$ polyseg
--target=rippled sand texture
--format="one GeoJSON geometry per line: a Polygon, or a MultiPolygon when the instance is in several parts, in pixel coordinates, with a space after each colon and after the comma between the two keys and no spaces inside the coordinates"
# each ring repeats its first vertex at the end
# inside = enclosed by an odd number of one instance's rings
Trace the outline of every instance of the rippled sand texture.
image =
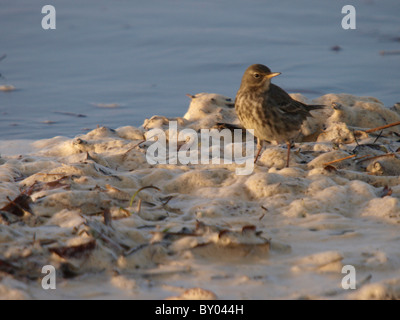
{"type": "MultiPolygon", "coordinates": [[[[160,116],[147,119],[141,128],[123,127],[114,130],[102,127],[73,139],[60,137],[34,142],[32,153],[0,157],[0,298],[51,298],[232,299],[310,298],[315,299],[391,299],[400,297],[400,253],[398,249],[400,213],[399,125],[367,134],[368,129],[400,121],[399,111],[387,109],[376,98],[329,94],[311,101],[328,106],[302,127],[302,137],[292,149],[291,168],[284,168],[286,151],[283,146],[272,145],[266,148],[250,176],[238,176],[235,172],[237,165],[148,165],[145,153],[151,142],[142,143],[151,127],[167,129],[170,119],[160,116]],[[50,264],[57,269],[57,290],[41,290],[41,267],[50,264]],[[356,270],[357,290],[344,290],[341,286],[343,265],[353,265],[356,270]]],[[[201,94],[196,96],[184,118],[175,118],[180,128],[211,128],[226,123],[238,123],[228,96],[201,94]]],[[[302,95],[292,95],[297,99],[308,102],[302,95]]]]}

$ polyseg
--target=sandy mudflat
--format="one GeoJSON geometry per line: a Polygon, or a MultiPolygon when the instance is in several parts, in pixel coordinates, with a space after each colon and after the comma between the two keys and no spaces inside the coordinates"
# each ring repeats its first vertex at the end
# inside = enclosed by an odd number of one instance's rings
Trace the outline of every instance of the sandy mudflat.
{"type": "MultiPolygon", "coordinates": [[[[301,142],[297,142],[292,152],[291,168],[284,168],[286,149],[281,146],[268,146],[250,175],[236,175],[236,169],[242,165],[230,164],[213,165],[149,164],[145,156],[151,142],[141,143],[152,128],[168,129],[169,119],[159,116],[147,119],[142,127],[122,127],[115,130],[102,127],[73,139],[60,137],[33,142],[23,153],[21,146],[14,146],[18,153],[13,155],[12,146],[0,143],[0,299],[78,298],[83,299],[115,298],[142,299],[188,298],[249,299],[373,299],[391,299],[400,297],[400,253],[399,249],[400,193],[399,126],[370,133],[364,132],[369,129],[400,121],[400,111],[395,108],[386,108],[376,98],[329,94],[312,100],[328,106],[303,126],[301,142]],[[41,288],[42,266],[51,264],[57,269],[57,289],[46,291],[41,288]],[[344,265],[353,265],[356,271],[356,290],[344,290],[341,285],[344,265]],[[346,157],[350,158],[337,162],[332,161],[346,157]]],[[[197,95],[184,118],[176,118],[179,130],[186,128],[212,128],[218,122],[238,123],[227,97],[207,95],[197,95]]],[[[305,97],[297,94],[296,99],[307,101],[305,97]]]]}

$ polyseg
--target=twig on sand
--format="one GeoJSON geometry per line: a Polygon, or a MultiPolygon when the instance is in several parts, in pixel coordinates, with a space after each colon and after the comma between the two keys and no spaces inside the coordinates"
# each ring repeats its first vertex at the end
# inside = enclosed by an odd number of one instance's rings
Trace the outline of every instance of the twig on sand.
{"type": "Polygon", "coordinates": [[[145,243],[143,244],[141,244],[135,247],[130,249],[130,250],[124,252],[123,255],[125,257],[126,257],[136,252],[145,248],[151,244],[145,243]]]}
{"type": "Polygon", "coordinates": [[[137,207],[137,213],[140,214],[141,210],[142,199],[139,199],[137,207]]]}
{"type": "MultiPolygon", "coordinates": [[[[391,153],[387,153],[387,154],[375,156],[367,155],[362,156],[355,159],[357,164],[365,161],[372,160],[383,157],[395,157],[395,154],[391,153]]],[[[357,156],[356,154],[349,156],[331,161],[323,164],[326,167],[331,165],[332,164],[346,160],[353,158],[357,156]]]]}
{"type": "Polygon", "coordinates": [[[129,153],[137,147],[147,141],[145,140],[144,140],[140,141],[140,142],[136,144],[125,152],[123,156],[124,161],[125,159],[129,153]]]}
{"type": "Polygon", "coordinates": [[[361,145],[359,144],[357,138],[355,134],[355,130],[352,131],[353,137],[358,147],[359,146],[361,145]]]}
{"type": "Polygon", "coordinates": [[[106,226],[112,227],[112,216],[109,208],[105,208],[107,209],[104,209],[103,213],[103,217],[104,221],[103,221],[106,226]]]}
{"type": "MultiPolygon", "coordinates": [[[[355,159],[357,161],[363,159],[370,157],[372,156],[370,154],[366,154],[368,155],[361,156],[355,159]]],[[[363,161],[365,160],[361,160],[363,161]]]]}
{"type": "MultiPolygon", "coordinates": [[[[132,207],[134,201],[136,197],[142,190],[149,189],[149,188],[157,190],[157,191],[161,191],[160,189],[154,186],[147,186],[143,187],[136,191],[134,195],[131,198],[130,202],[129,207],[132,207]]],[[[141,206],[141,201],[139,201],[138,206],[138,210],[140,210],[141,206]]]]}
{"type": "Polygon", "coordinates": [[[379,156],[366,157],[362,159],[361,158],[356,162],[358,163],[370,160],[373,160],[384,157],[395,157],[395,154],[391,153],[386,153],[388,154],[378,155],[379,156]]]}
{"type": "Polygon", "coordinates": [[[370,129],[369,129],[363,132],[367,133],[371,133],[374,132],[388,128],[395,126],[400,125],[400,121],[386,125],[370,129]]]}
{"type": "Polygon", "coordinates": [[[356,154],[342,158],[331,161],[323,164],[325,166],[331,165],[331,164],[343,161],[349,159],[353,158],[357,156],[356,154]]]}
{"type": "Polygon", "coordinates": [[[374,145],[381,136],[382,136],[383,131],[382,129],[374,141],[373,143],[374,145]]]}

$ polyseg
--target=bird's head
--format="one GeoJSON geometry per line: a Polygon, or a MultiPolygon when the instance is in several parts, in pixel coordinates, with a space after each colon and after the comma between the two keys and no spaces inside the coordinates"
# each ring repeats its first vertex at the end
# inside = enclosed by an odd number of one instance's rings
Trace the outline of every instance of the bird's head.
{"type": "Polygon", "coordinates": [[[268,90],[270,84],[271,78],[282,74],[278,72],[273,73],[269,68],[264,65],[260,64],[254,64],[247,68],[242,78],[241,88],[244,86],[248,88],[268,90]]]}

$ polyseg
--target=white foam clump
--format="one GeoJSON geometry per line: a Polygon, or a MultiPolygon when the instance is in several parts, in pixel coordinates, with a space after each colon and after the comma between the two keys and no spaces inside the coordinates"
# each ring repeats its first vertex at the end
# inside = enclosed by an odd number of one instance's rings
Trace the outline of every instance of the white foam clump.
{"type": "Polygon", "coordinates": [[[5,277],[1,279],[0,284],[0,300],[25,300],[30,298],[28,293],[27,292],[28,287],[23,283],[9,277],[5,277]]]}
{"type": "Polygon", "coordinates": [[[233,99],[219,94],[201,93],[194,95],[188,95],[191,99],[188,111],[186,113],[183,118],[189,121],[190,123],[188,127],[198,130],[204,128],[211,128],[218,123],[224,123],[239,124],[235,111],[233,99]]]}
{"type": "MultiPolygon", "coordinates": [[[[174,298],[289,298],[297,295],[320,298],[351,298],[350,292],[337,290],[342,278],[341,267],[352,263],[363,273],[373,272],[383,279],[398,277],[393,266],[400,258],[395,242],[400,215],[398,164],[398,128],[389,128],[375,141],[379,132],[369,135],[364,131],[396,119],[377,99],[331,94],[315,99],[312,103],[327,104],[326,109],[313,112],[315,117],[304,124],[303,133],[292,150],[290,168],[286,168],[286,146],[267,146],[250,175],[236,176],[237,164],[148,164],[145,154],[151,142],[142,143],[152,128],[168,129],[170,120],[177,120],[178,128],[209,129],[220,123],[239,125],[234,111],[232,99],[221,95],[201,93],[193,96],[185,117],[171,118],[157,116],[147,119],[141,128],[126,126],[114,130],[102,127],[73,139],[58,137],[33,143],[29,153],[2,155],[0,159],[0,231],[0,263],[0,271],[9,273],[8,264],[13,266],[13,278],[26,280],[27,269],[36,270],[29,278],[40,278],[40,265],[54,264],[66,278],[85,274],[86,279],[96,279],[99,291],[122,292],[136,298],[160,298],[174,295],[173,288],[197,288],[201,282],[201,289],[174,298]],[[360,263],[365,255],[375,256],[376,247],[383,251],[378,263],[360,263]],[[159,279],[153,284],[158,287],[150,293],[146,290],[146,279],[159,279]],[[20,195],[30,198],[31,203],[12,203],[20,195]],[[330,107],[331,102],[341,103],[340,110],[330,107]],[[355,154],[351,159],[334,161],[355,154]],[[114,273],[110,280],[106,272],[114,273]],[[360,132],[355,139],[354,129],[360,132]]],[[[2,296],[19,296],[19,292],[0,282],[2,296]]],[[[74,283],[82,289],[77,294],[84,296],[85,280],[74,283]]],[[[55,294],[71,294],[72,288],[66,287],[55,294]]],[[[371,297],[366,288],[357,298],[371,297]]],[[[39,297],[40,293],[32,290],[27,298],[39,297]]],[[[374,295],[385,298],[386,294],[374,295]]]]}
{"type": "Polygon", "coordinates": [[[352,299],[365,300],[400,300],[400,279],[396,278],[395,279],[391,279],[373,283],[366,285],[357,292],[353,293],[351,296],[352,299]]]}

